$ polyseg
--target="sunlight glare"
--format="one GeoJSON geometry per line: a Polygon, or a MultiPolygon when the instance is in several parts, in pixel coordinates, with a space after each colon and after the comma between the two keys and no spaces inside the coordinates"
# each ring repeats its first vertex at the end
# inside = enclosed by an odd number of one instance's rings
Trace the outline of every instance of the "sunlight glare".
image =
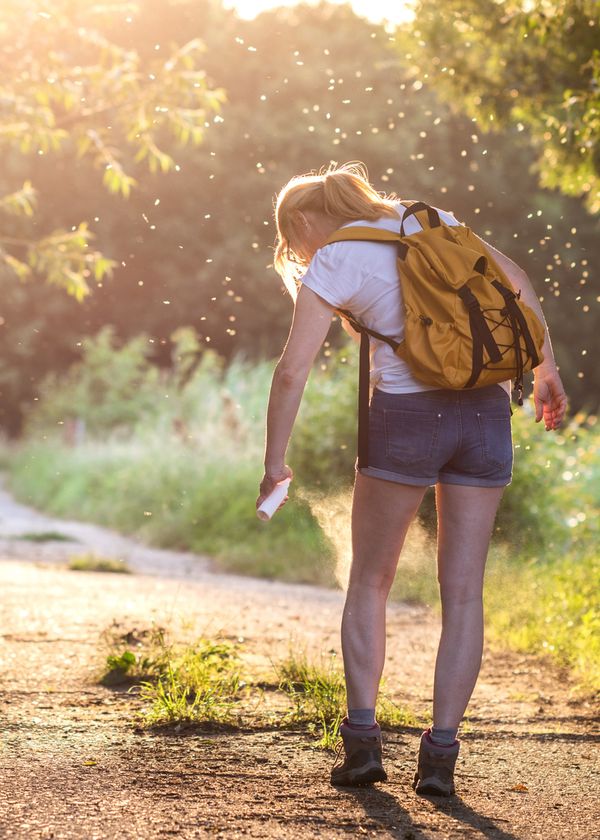
{"type": "MultiPolygon", "coordinates": [[[[413,10],[414,0],[399,0],[395,3],[390,3],[390,0],[350,0],[350,4],[357,15],[364,17],[373,22],[389,22],[395,24],[404,23],[412,19],[414,14],[413,10]]],[[[298,0],[226,0],[225,5],[229,8],[234,8],[240,17],[247,19],[252,19],[262,12],[271,9],[282,6],[293,6],[298,4],[298,0]]],[[[349,0],[329,0],[334,4],[339,5],[346,4],[349,0]]]]}

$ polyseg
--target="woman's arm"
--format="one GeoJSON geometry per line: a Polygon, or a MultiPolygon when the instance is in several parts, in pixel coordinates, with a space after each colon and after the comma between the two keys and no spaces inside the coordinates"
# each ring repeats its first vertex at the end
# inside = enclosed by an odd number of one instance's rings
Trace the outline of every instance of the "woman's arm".
{"type": "Polygon", "coordinates": [[[302,286],[297,297],[290,333],[282,355],[275,369],[268,403],[265,460],[265,474],[261,484],[257,507],[279,481],[292,476],[291,470],[285,464],[285,455],[308,375],[315,358],[329,331],[333,307],[307,287],[302,286]]]}
{"type": "Polygon", "coordinates": [[[513,261],[488,243],[477,237],[483,243],[510,281],[515,291],[521,292],[521,300],[533,310],[544,326],[545,338],[542,350],[544,361],[534,369],[534,401],[537,423],[543,418],[546,430],[556,430],[560,425],[566,412],[567,398],[557,369],[548,329],[539,300],[526,272],[513,261]]]}

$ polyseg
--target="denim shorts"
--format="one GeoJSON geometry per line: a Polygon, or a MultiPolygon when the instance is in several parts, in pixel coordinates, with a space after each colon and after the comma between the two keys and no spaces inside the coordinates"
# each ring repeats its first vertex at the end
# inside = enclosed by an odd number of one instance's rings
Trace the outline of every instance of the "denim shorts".
{"type": "Polygon", "coordinates": [[[369,420],[369,466],[360,468],[361,474],[405,484],[428,486],[440,483],[487,487],[502,487],[511,483],[513,458],[510,397],[501,385],[493,385],[468,391],[436,390],[405,394],[388,393],[375,389],[371,400],[369,420]]]}

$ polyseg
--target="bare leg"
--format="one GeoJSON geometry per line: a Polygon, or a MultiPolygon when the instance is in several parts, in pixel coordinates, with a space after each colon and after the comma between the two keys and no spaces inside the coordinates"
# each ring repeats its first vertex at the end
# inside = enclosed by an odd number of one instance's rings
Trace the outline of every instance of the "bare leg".
{"type": "Polygon", "coordinates": [[[408,528],[418,509],[426,488],[400,484],[357,474],[353,497],[352,526],[353,557],[342,622],[342,646],[349,708],[374,708],[385,657],[385,616],[387,599],[394,577],[399,556],[408,528]]]}
{"type": "Polygon", "coordinates": [[[441,728],[457,728],[462,719],[476,682],[480,667],[483,647],[483,611],[482,594],[485,565],[495,516],[504,488],[487,488],[438,484],[436,490],[436,499],[438,511],[438,571],[442,608],[442,630],[435,667],[433,714],[434,726],[441,728]]]}

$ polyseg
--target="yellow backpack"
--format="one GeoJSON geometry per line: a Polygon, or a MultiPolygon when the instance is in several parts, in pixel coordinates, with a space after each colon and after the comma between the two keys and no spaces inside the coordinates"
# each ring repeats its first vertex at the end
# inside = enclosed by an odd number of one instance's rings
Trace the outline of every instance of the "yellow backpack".
{"type": "Polygon", "coordinates": [[[406,361],[415,377],[426,384],[452,389],[480,387],[513,379],[520,396],[523,374],[537,366],[543,359],[541,351],[544,340],[544,328],[532,309],[520,301],[507,277],[480,240],[464,225],[449,226],[441,220],[436,210],[420,202],[411,203],[403,218],[400,233],[367,226],[352,226],[339,229],[328,238],[327,243],[351,240],[394,242],[398,249],[398,269],[404,305],[405,339],[399,343],[363,326],[348,311],[340,311],[361,333],[365,332],[390,344],[397,355],[406,361]],[[417,233],[404,235],[404,222],[412,215],[416,215],[423,229],[417,233]]]}
{"type": "Polygon", "coordinates": [[[415,377],[425,384],[445,389],[470,389],[515,379],[515,399],[522,406],[523,374],[541,363],[544,327],[531,308],[520,301],[507,277],[480,240],[464,225],[445,225],[435,209],[422,202],[402,202],[406,208],[399,233],[368,226],[351,226],[338,229],[328,238],[327,243],[352,240],[364,240],[396,243],[398,253],[398,270],[404,305],[405,337],[400,343],[362,325],[347,310],[338,310],[361,335],[361,363],[359,409],[359,438],[365,436],[368,421],[369,335],[388,343],[397,355],[406,361],[415,377]],[[404,223],[414,214],[423,229],[416,233],[405,235],[404,223]]]}

